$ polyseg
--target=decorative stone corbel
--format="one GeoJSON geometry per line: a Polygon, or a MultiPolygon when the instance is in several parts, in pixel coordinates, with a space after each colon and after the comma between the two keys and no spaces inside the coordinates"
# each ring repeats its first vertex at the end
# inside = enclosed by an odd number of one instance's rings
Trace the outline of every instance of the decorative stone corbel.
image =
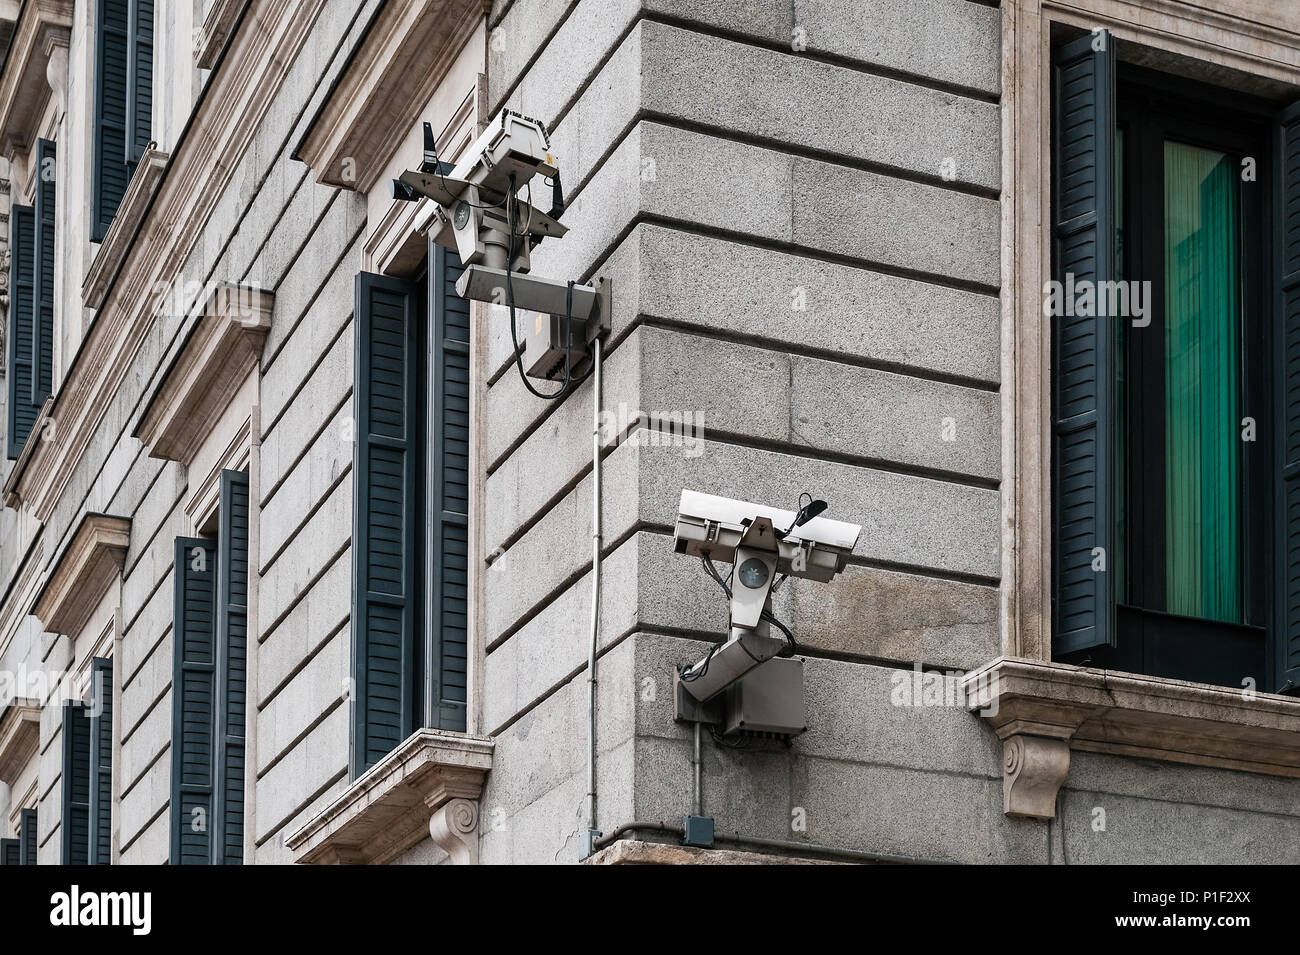
{"type": "Polygon", "coordinates": [[[56,100],[58,118],[66,114],[69,46],[69,35],[59,32],[50,32],[44,39],[44,53],[46,57],[45,74],[46,80],[56,100]]]}
{"type": "Polygon", "coordinates": [[[1066,740],[1047,737],[1016,734],[1003,739],[1003,767],[1004,813],[1011,816],[1045,819],[1054,818],[1057,793],[1067,777],[1070,763],[1069,747],[1066,740]]]}
{"type": "Polygon", "coordinates": [[[466,798],[454,798],[433,810],[429,824],[430,835],[434,843],[450,855],[452,864],[461,865],[476,865],[479,861],[479,846],[478,833],[479,811],[477,801],[466,798]]]}

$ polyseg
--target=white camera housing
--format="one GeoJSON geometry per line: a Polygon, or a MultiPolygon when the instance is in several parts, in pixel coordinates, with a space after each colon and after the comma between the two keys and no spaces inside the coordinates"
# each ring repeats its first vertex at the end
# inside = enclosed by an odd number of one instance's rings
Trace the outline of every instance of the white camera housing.
{"type": "Polygon", "coordinates": [[[590,362],[592,342],[609,330],[611,308],[609,279],[588,284],[574,284],[530,275],[532,248],[544,239],[564,237],[568,230],[557,218],[563,208],[559,161],[550,151],[549,138],[542,122],[503,108],[451,169],[437,160],[431,127],[427,123],[425,160],[418,169],[406,169],[394,183],[394,195],[409,199],[427,198],[432,202],[428,215],[418,224],[437,244],[456,251],[465,270],[457,282],[457,294],[468,299],[512,306],[539,315],[527,318],[534,332],[527,340],[528,375],[558,381],[566,372],[581,376],[590,362]],[[555,201],[549,214],[531,204],[534,178],[548,179],[555,201]],[[518,195],[524,189],[527,201],[518,195]]]}
{"type": "Polygon", "coordinates": [[[734,565],[730,594],[730,637],[679,674],[677,686],[694,700],[684,700],[678,692],[679,716],[686,710],[699,714],[698,704],[705,704],[744,679],[748,672],[774,658],[786,644],[782,638],[771,636],[771,595],[777,574],[828,582],[845,566],[862,530],[860,526],[816,516],[796,526],[800,513],[683,489],[675,531],[675,549],[679,553],[734,565]]]}
{"type": "MultiPolygon", "coordinates": [[[[734,562],[735,551],[749,525],[761,517],[778,529],[790,528],[796,518],[796,512],[720,497],[686,489],[682,491],[675,533],[676,552],[694,556],[707,556],[716,562],[734,562]]],[[[817,516],[796,528],[776,543],[778,573],[827,582],[843,569],[861,533],[861,526],[817,516]]]]}

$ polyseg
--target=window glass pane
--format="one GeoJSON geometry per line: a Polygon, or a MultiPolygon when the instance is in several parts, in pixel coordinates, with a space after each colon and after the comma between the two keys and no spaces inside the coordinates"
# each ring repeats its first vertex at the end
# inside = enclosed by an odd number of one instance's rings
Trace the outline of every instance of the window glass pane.
{"type": "Polygon", "coordinates": [[[1164,146],[1165,358],[1166,611],[1173,613],[1230,622],[1241,622],[1241,460],[1238,357],[1239,299],[1236,170],[1230,158],[1221,152],[1169,141],[1164,146]]]}

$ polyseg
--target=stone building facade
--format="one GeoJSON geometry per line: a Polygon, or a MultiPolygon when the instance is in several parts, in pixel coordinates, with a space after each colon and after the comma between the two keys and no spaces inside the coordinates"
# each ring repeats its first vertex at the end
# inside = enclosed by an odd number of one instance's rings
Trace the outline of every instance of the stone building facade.
{"type": "MultiPolygon", "coordinates": [[[[674,552],[673,529],[683,488],[789,509],[808,491],[863,531],[843,573],[828,585],[793,578],[773,599],[804,660],[807,731],[789,741],[704,739],[699,800],[720,848],[775,859],[910,859],[981,863],[1300,861],[1300,703],[1280,681],[1257,691],[1053,657],[1053,350],[1041,292],[1052,273],[1053,53],[1083,34],[1111,38],[1120,64],[1214,86],[1280,110],[1300,98],[1300,15],[1288,3],[1091,0],[248,0],[24,0],[0,5],[9,48],[0,72],[0,138],[12,207],[52,208],[51,248],[28,273],[12,243],[40,243],[5,226],[15,277],[33,276],[31,304],[7,299],[8,398],[33,409],[5,469],[0,540],[0,829],[7,862],[574,863],[586,856],[591,536],[602,535],[595,720],[597,861],[693,861],[709,849],[675,848],[693,804],[693,732],[674,718],[674,670],[699,658],[727,627],[726,602],[696,562],[674,552]],[[530,396],[515,369],[507,308],[475,301],[457,340],[447,299],[416,315],[433,330],[421,353],[466,355],[464,543],[417,564],[421,594],[444,572],[453,610],[422,610],[421,679],[396,666],[413,693],[382,752],[366,754],[374,670],[357,666],[378,638],[358,569],[374,570],[373,461],[361,472],[378,324],[375,287],[433,301],[448,267],[429,241],[430,203],[394,199],[389,182],[425,159],[423,122],[452,163],[503,108],[542,120],[561,164],[568,234],[533,251],[534,275],[612,283],[612,312],[601,377],[600,528],[593,527],[593,379],[557,402],[530,396]],[[125,71],[125,131],[112,140],[112,71],[125,71]],[[108,154],[123,156],[123,189],[106,199],[108,154]],[[36,330],[26,366],[11,359],[20,328],[36,330]]],[[[435,516],[420,496],[395,545],[409,560],[435,516]]],[[[403,447],[426,467],[445,437],[441,418],[403,447]]]]}

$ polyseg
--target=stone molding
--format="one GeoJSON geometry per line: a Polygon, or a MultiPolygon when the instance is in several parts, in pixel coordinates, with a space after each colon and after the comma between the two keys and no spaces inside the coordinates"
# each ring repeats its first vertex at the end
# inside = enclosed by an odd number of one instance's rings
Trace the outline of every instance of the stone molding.
{"type": "Polygon", "coordinates": [[[137,229],[143,221],[147,210],[160,181],[169,155],[157,149],[149,148],[144,151],[128,185],[126,192],[110,226],[84,277],[82,288],[83,305],[96,310],[102,304],[109,285],[129,250],[131,241],[137,229]]]}
{"type": "Polygon", "coordinates": [[[47,68],[52,58],[66,67],[66,52],[70,42],[74,0],[25,0],[14,28],[0,81],[0,151],[12,161],[16,154],[28,150],[38,131],[48,95],[60,93],[52,84],[60,79],[47,77],[47,68]]]}
{"type": "Polygon", "coordinates": [[[14,786],[25,764],[35,756],[39,745],[41,707],[39,701],[19,697],[10,701],[0,716],[0,780],[9,786],[14,786]]]}
{"type": "Polygon", "coordinates": [[[466,42],[483,21],[489,4],[484,0],[401,0],[387,4],[378,14],[339,81],[315,117],[294,154],[315,172],[316,182],[368,193],[407,132],[466,42]]]}
{"type": "Polygon", "coordinates": [[[74,636],[79,633],[112,583],[120,578],[130,540],[131,519],[99,513],[87,513],[52,569],[35,602],[32,612],[41,622],[47,632],[74,636]]]}
{"type": "Polygon", "coordinates": [[[1004,811],[1011,815],[1053,818],[1057,791],[1067,778],[1071,749],[1300,778],[1300,699],[1188,682],[1029,659],[1002,657],[967,675],[963,682],[969,708],[985,719],[1004,743],[1004,811]]]}
{"type": "Polygon", "coordinates": [[[199,69],[210,70],[214,65],[220,52],[248,1],[249,0],[214,0],[213,6],[209,11],[197,35],[194,47],[194,58],[199,69]]]}
{"type": "Polygon", "coordinates": [[[296,862],[310,864],[381,864],[391,861],[428,835],[451,856],[452,864],[475,864],[478,860],[478,801],[486,774],[490,771],[494,746],[492,739],[425,728],[416,732],[342,792],[333,802],[285,840],[296,862]]]}
{"type": "Polygon", "coordinates": [[[134,433],[147,447],[151,456],[188,464],[253,368],[260,362],[261,350],[270,327],[274,295],[270,291],[225,283],[215,287],[176,358],[158,383],[134,433]]]}

